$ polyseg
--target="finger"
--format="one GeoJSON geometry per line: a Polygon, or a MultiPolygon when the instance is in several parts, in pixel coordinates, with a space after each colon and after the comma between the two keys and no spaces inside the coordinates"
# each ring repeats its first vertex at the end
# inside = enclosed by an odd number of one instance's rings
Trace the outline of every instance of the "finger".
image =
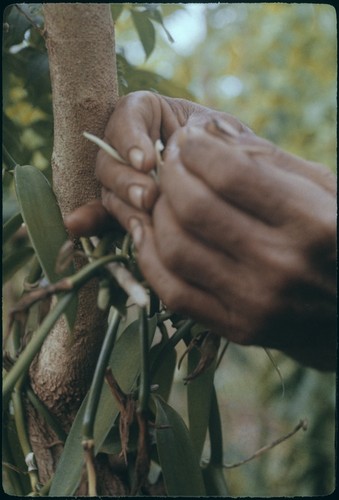
{"type": "MultiPolygon", "coordinates": [[[[274,241],[275,235],[273,230],[271,236],[272,241],[260,247],[260,238],[257,234],[254,241],[248,234],[248,246],[251,250],[251,254],[246,260],[237,261],[182,230],[175,217],[165,196],[160,196],[153,213],[154,238],[159,258],[165,268],[181,279],[213,296],[228,311],[229,319],[228,326],[237,332],[237,341],[243,341],[253,339],[253,334],[261,325],[262,314],[275,307],[275,297],[278,271],[285,279],[292,270],[291,266],[293,262],[288,250],[284,248],[282,256],[279,250],[279,241],[274,241]]],[[[299,260],[296,261],[296,269],[301,273],[299,260]]]]}
{"type": "Polygon", "coordinates": [[[124,202],[113,193],[103,188],[102,193],[102,203],[108,213],[115,219],[129,232],[130,221],[132,218],[136,218],[145,222],[145,223],[149,223],[150,219],[148,215],[144,212],[136,209],[132,207],[124,202]]]}
{"type": "Polygon", "coordinates": [[[106,128],[105,135],[106,139],[112,146],[116,148],[123,158],[127,160],[133,167],[147,172],[153,169],[156,164],[154,145],[157,139],[160,139],[164,133],[165,139],[171,135],[175,129],[179,127],[179,123],[174,114],[167,101],[157,94],[150,92],[141,91],[132,93],[120,99],[110,120],[106,128]]]}
{"type": "Polygon", "coordinates": [[[255,239],[259,238],[263,244],[270,239],[269,227],[257,218],[241,210],[219,196],[203,181],[183,166],[179,157],[179,152],[172,148],[171,157],[167,156],[161,172],[160,180],[161,190],[165,193],[172,210],[182,227],[188,232],[203,240],[206,244],[212,246],[237,260],[242,259],[246,256],[255,255],[260,247],[255,239]]]}
{"type": "Polygon", "coordinates": [[[117,221],[112,218],[106,210],[100,200],[94,200],[78,208],[64,218],[64,222],[66,227],[71,234],[76,237],[100,235],[109,230],[116,229],[121,229],[117,221]]]}
{"type": "Polygon", "coordinates": [[[134,219],[135,224],[131,226],[133,240],[137,249],[137,258],[138,264],[145,278],[151,287],[157,294],[161,300],[170,310],[190,316],[197,320],[206,324],[217,333],[226,336],[231,331],[226,329],[229,322],[228,312],[214,297],[204,291],[185,282],[166,269],[160,260],[157,251],[152,227],[148,224],[140,224],[134,219]]]}
{"type": "Polygon", "coordinates": [[[128,204],[130,204],[139,209],[150,210],[153,206],[158,195],[158,189],[154,179],[149,175],[137,171],[133,168],[119,163],[108,155],[105,151],[100,150],[97,157],[96,166],[96,175],[101,184],[108,190],[114,192],[116,196],[120,198],[128,204]]]}
{"type": "Polygon", "coordinates": [[[306,160],[300,157],[285,151],[279,148],[269,141],[254,135],[245,137],[243,136],[239,139],[245,147],[249,148],[253,147],[262,149],[262,154],[268,159],[273,167],[277,167],[281,169],[301,176],[308,179],[317,184],[317,186],[321,186],[326,190],[334,194],[336,190],[336,178],[329,168],[321,164],[311,161],[306,160]]]}
{"type": "MultiPolygon", "coordinates": [[[[285,200],[298,199],[300,178],[289,172],[283,171],[279,168],[274,168],[273,159],[263,155],[257,156],[257,148],[254,154],[249,154],[247,150],[232,142],[228,143],[210,135],[203,130],[196,128],[190,128],[180,135],[180,159],[190,173],[196,175],[216,193],[236,207],[271,225],[279,225],[287,218],[284,209],[288,205],[285,200]]],[[[173,162],[168,162],[170,170],[175,159],[175,152],[172,148],[173,162]]]]}
{"type": "Polygon", "coordinates": [[[286,175],[279,170],[271,168],[263,162],[256,159],[232,143],[228,143],[210,135],[203,130],[196,128],[185,129],[185,138],[180,138],[180,159],[190,173],[196,175],[213,190],[234,206],[269,224],[281,224],[282,215],[280,208],[294,190],[291,180],[286,181],[286,175]]]}
{"type": "Polygon", "coordinates": [[[306,160],[281,149],[266,139],[257,136],[248,129],[240,129],[227,117],[216,118],[205,124],[205,130],[227,142],[233,144],[243,151],[253,155],[253,154],[263,162],[268,161],[271,168],[277,167],[312,181],[334,195],[336,188],[336,178],[329,168],[317,163],[306,160]],[[231,130],[228,129],[231,124],[231,130]]]}
{"type": "Polygon", "coordinates": [[[207,291],[212,294],[225,305],[232,300],[236,288],[239,288],[239,269],[236,261],[232,258],[202,242],[183,230],[176,220],[168,202],[165,196],[161,196],[156,205],[152,216],[155,241],[160,260],[168,270],[189,283],[207,291]]]}

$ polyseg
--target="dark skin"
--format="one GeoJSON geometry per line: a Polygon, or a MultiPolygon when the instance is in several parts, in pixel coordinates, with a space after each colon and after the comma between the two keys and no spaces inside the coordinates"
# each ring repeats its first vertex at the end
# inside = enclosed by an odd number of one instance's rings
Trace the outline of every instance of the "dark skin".
{"type": "Polygon", "coordinates": [[[145,278],[169,309],[190,316],[233,342],[279,349],[305,365],[324,370],[334,370],[336,362],[336,179],[326,167],[291,155],[254,134],[234,117],[179,99],[172,99],[147,92],[135,92],[121,99],[106,128],[105,138],[130,165],[121,164],[100,150],[95,171],[103,187],[101,199],[78,209],[66,219],[67,228],[75,235],[89,235],[103,231],[115,220],[131,233],[137,250],[138,264],[145,278]],[[160,138],[165,145],[164,160],[158,184],[150,173],[156,165],[154,142],[160,138]]]}

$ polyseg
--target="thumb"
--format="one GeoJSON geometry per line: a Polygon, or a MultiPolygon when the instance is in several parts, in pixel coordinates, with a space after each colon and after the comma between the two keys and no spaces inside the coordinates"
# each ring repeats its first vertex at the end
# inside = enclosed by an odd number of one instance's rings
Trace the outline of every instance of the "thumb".
{"type": "Polygon", "coordinates": [[[100,200],[93,200],[79,207],[64,218],[64,222],[67,229],[72,235],[76,237],[100,235],[106,231],[114,229],[121,229],[121,226],[111,217],[102,204],[100,200]]]}
{"type": "Polygon", "coordinates": [[[137,169],[148,172],[154,168],[156,163],[156,158],[154,146],[156,140],[161,139],[167,140],[167,139],[179,125],[178,121],[168,102],[161,96],[148,91],[137,91],[123,97],[119,100],[106,128],[105,135],[106,140],[112,145],[127,162],[137,169]]]}

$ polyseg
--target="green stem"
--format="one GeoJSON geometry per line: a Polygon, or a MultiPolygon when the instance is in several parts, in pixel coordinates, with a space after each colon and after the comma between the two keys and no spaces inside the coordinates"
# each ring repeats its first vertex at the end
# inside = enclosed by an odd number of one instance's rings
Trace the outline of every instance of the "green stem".
{"type": "Polygon", "coordinates": [[[29,273],[25,279],[26,283],[31,284],[33,284],[37,282],[41,276],[42,272],[42,269],[39,261],[36,255],[33,258],[30,268],[29,273]]]}
{"type": "Polygon", "coordinates": [[[44,404],[40,401],[31,388],[26,388],[26,393],[29,400],[34,407],[38,412],[45,420],[51,428],[55,433],[57,437],[60,441],[65,442],[67,437],[67,435],[60,425],[58,421],[54,417],[48,410],[44,404]]]}
{"type": "Polygon", "coordinates": [[[151,318],[154,314],[159,313],[160,301],[157,295],[151,290],[150,291],[150,316],[151,318]]]}
{"type": "Polygon", "coordinates": [[[19,441],[25,460],[31,456],[31,459],[33,463],[31,466],[26,462],[28,468],[28,472],[31,485],[33,491],[37,491],[37,487],[39,483],[39,479],[37,471],[34,464],[34,454],[29,440],[25,422],[24,413],[23,403],[22,398],[22,388],[24,377],[23,377],[18,380],[15,386],[12,396],[13,408],[14,417],[19,441]]]}
{"type": "Polygon", "coordinates": [[[127,233],[124,238],[123,241],[121,249],[121,254],[127,256],[129,253],[130,246],[131,242],[131,238],[130,234],[127,233]]]}
{"type": "Polygon", "coordinates": [[[88,264],[75,274],[67,278],[71,286],[75,288],[79,288],[95,275],[98,269],[106,265],[111,262],[121,262],[125,264],[129,261],[126,256],[120,255],[110,254],[93,261],[88,264]]]}
{"type": "Polygon", "coordinates": [[[149,340],[147,318],[147,313],[145,308],[140,308],[139,313],[139,333],[140,337],[141,357],[141,370],[140,375],[139,398],[139,403],[138,412],[145,413],[148,409],[149,398],[150,390],[150,381],[149,358],[149,340]]]}
{"type": "Polygon", "coordinates": [[[119,312],[116,310],[113,315],[104,339],[90,389],[87,403],[83,419],[83,440],[85,441],[92,440],[94,435],[94,425],[95,417],[101,393],[101,389],[103,384],[105,373],[109,360],[115,341],[121,317],[119,312]]]}
{"type": "Polygon", "coordinates": [[[3,244],[5,244],[16,232],[21,226],[22,222],[23,224],[23,219],[21,213],[19,212],[10,218],[3,226],[3,232],[2,236],[3,240],[3,244]]]}
{"type": "Polygon", "coordinates": [[[151,380],[158,368],[162,360],[166,354],[176,346],[189,332],[195,323],[193,320],[187,320],[169,339],[163,346],[159,351],[152,364],[150,374],[151,380]]]}
{"type": "Polygon", "coordinates": [[[211,398],[211,404],[209,420],[209,431],[211,450],[210,465],[222,466],[223,462],[223,445],[222,428],[220,415],[216,392],[215,387],[213,386],[211,398]]]}
{"type": "Polygon", "coordinates": [[[40,488],[38,492],[38,496],[44,497],[42,496],[48,496],[49,491],[52,483],[52,479],[54,478],[51,478],[40,488]]]}
{"type": "Polygon", "coordinates": [[[110,232],[108,233],[107,233],[103,236],[94,250],[92,254],[93,259],[94,258],[99,258],[105,256],[108,252],[110,253],[114,239],[114,235],[110,232]]]}
{"type": "Polygon", "coordinates": [[[13,454],[9,440],[7,427],[8,423],[4,421],[4,417],[2,424],[4,429],[2,437],[2,452],[3,474],[3,485],[4,489],[7,494],[11,493],[17,496],[23,497],[25,493],[25,485],[23,485],[23,476],[16,467],[17,463],[17,453],[13,454]],[[6,466],[6,463],[10,464],[14,466],[14,468],[6,466]]]}
{"type": "Polygon", "coordinates": [[[23,352],[19,357],[14,365],[4,380],[3,389],[3,403],[5,405],[15,385],[21,376],[23,376],[27,371],[36,354],[38,352],[53,326],[64,311],[73,298],[75,292],[71,292],[61,297],[52,310],[46,317],[23,352]]]}
{"type": "Polygon", "coordinates": [[[5,162],[9,164],[10,169],[14,169],[18,164],[11,155],[8,151],[6,147],[3,144],[2,148],[3,152],[3,158],[5,162]]]}

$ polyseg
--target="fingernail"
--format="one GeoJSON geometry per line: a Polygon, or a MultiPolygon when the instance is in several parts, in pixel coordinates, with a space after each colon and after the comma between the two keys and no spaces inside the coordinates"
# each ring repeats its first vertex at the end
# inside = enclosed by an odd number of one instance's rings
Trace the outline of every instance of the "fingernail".
{"type": "Polygon", "coordinates": [[[129,187],[128,191],[128,195],[131,202],[136,208],[138,208],[142,209],[143,207],[143,202],[144,188],[138,185],[133,185],[129,187]]]}
{"type": "Polygon", "coordinates": [[[140,170],[142,168],[144,159],[144,152],[140,149],[136,147],[133,147],[129,152],[129,158],[131,163],[133,167],[140,170]]]}
{"type": "Polygon", "coordinates": [[[142,226],[139,220],[138,219],[133,217],[134,218],[131,218],[129,222],[129,226],[130,232],[132,236],[133,242],[137,249],[141,245],[143,237],[143,231],[142,226]]]}

